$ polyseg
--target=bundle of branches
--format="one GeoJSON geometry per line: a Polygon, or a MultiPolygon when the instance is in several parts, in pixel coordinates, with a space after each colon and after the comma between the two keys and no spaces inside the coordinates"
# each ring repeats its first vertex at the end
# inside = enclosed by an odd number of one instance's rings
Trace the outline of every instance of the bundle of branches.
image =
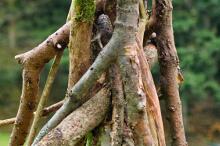
{"type": "Polygon", "coordinates": [[[69,12],[67,23],[53,34],[45,41],[35,48],[23,54],[18,55],[15,57],[23,67],[23,88],[19,110],[16,118],[5,121],[1,121],[2,124],[15,122],[10,141],[10,146],[20,146],[24,144],[28,133],[27,145],[38,146],[60,146],[69,145],[106,146],[110,145],[115,146],[146,146],[150,145],[159,146],[165,146],[166,144],[159,100],[151,72],[150,68],[158,57],[160,68],[161,90],[165,100],[170,122],[172,143],[173,146],[183,146],[187,145],[184,130],[182,117],[181,104],[179,93],[178,80],[181,74],[179,74],[179,62],[174,42],[172,23],[172,4],[171,0],[152,0],[152,13],[148,14],[147,6],[149,1],[135,0],[97,0],[96,3],[92,0],[73,0],[69,12]],[[68,46],[69,50],[69,78],[67,94],[64,101],[44,109],[45,103],[50,91],[63,51],[68,46]],[[35,114],[38,97],[39,79],[40,73],[45,64],[54,57],[55,58],[37,109],[35,114]],[[36,136],[36,133],[40,117],[50,112],[57,110],[53,116],[43,127],[36,136]]]}

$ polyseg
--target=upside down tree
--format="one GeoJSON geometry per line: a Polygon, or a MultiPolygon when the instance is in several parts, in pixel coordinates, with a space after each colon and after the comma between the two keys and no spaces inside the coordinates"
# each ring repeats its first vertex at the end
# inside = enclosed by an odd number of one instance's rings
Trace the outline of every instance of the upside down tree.
{"type": "Polygon", "coordinates": [[[172,0],[116,0],[72,0],[66,23],[58,30],[38,46],[31,50],[25,53],[17,55],[15,58],[23,68],[23,83],[20,106],[16,118],[0,121],[0,125],[9,124],[14,123],[9,145],[16,146],[26,145],[31,146],[84,146],[164,146],[166,145],[164,127],[161,111],[160,103],[158,95],[151,72],[151,68],[157,58],[160,66],[160,87],[162,96],[161,100],[165,100],[167,114],[170,127],[172,146],[187,146],[182,117],[181,102],[179,94],[179,82],[182,78],[179,66],[179,61],[174,41],[172,22],[172,0]],[[67,92],[63,100],[48,107],[44,107],[46,101],[49,95],[63,52],[66,47],[69,49],[69,76],[67,92]],[[54,58],[44,89],[40,98],[38,95],[40,74],[46,63],[54,58]],[[52,117],[42,128],[37,135],[38,124],[41,117],[45,116],[54,111],[56,111],[52,117]]]}

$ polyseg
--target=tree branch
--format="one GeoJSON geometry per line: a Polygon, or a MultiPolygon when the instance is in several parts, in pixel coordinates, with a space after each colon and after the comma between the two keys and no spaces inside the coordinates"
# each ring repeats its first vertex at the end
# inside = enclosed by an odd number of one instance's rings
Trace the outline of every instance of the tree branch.
{"type": "Polygon", "coordinates": [[[49,72],[47,80],[39,102],[38,107],[35,113],[34,118],[29,135],[27,141],[27,146],[30,146],[32,143],[36,134],[36,131],[38,127],[38,124],[40,120],[40,118],[43,112],[43,109],[45,105],[51,91],[52,85],[54,81],[56,74],[58,70],[61,59],[63,52],[60,52],[55,56],[54,61],[49,72]]]}
{"type": "MultiPolygon", "coordinates": [[[[51,113],[56,111],[57,110],[62,106],[64,101],[59,101],[61,102],[58,102],[48,107],[44,108],[41,115],[42,117],[47,116],[51,113]]],[[[16,117],[12,118],[3,120],[0,120],[0,127],[12,124],[14,124],[16,120],[16,117]]]]}
{"type": "Polygon", "coordinates": [[[16,119],[15,117],[13,118],[2,120],[0,120],[0,127],[7,125],[14,124],[14,123],[16,119]]]}
{"type": "Polygon", "coordinates": [[[34,142],[33,145],[36,145],[50,130],[56,126],[71,112],[78,107],[83,103],[89,99],[85,97],[87,95],[91,88],[104,71],[109,67],[110,63],[114,61],[116,58],[118,54],[119,48],[123,48],[128,44],[134,41],[135,40],[134,35],[137,29],[138,12],[133,9],[137,8],[138,10],[138,3],[137,1],[133,2],[134,1],[126,0],[129,2],[119,2],[119,4],[121,11],[118,13],[115,25],[115,29],[112,37],[108,44],[105,46],[89,69],[87,71],[81,78],[74,86],[70,91],[68,95],[68,99],[66,100],[64,104],[55,114],[41,130],[34,142]],[[129,6],[132,5],[131,10],[127,11],[129,12],[124,13],[127,9],[126,5],[127,6],[129,6]],[[135,8],[132,7],[135,6],[135,8]]]}
{"type": "Polygon", "coordinates": [[[10,146],[19,146],[24,144],[26,136],[27,136],[30,125],[33,118],[33,113],[35,109],[37,102],[38,98],[39,80],[39,75],[42,69],[47,62],[51,59],[59,52],[63,50],[66,46],[66,42],[68,42],[68,37],[64,37],[69,35],[68,25],[71,23],[67,23],[56,32],[47,38],[47,40],[42,43],[38,46],[30,51],[26,52],[26,53],[15,56],[15,58],[23,67],[23,85],[22,89],[21,100],[15,123],[10,140],[10,146]]]}
{"type": "Polygon", "coordinates": [[[121,146],[122,144],[123,137],[124,121],[124,115],[125,101],[123,91],[123,87],[119,70],[118,66],[114,65],[110,68],[110,77],[112,86],[111,90],[112,96],[112,103],[113,107],[112,114],[112,120],[113,124],[112,127],[111,142],[111,146],[121,146]]]}
{"type": "Polygon", "coordinates": [[[96,127],[104,118],[109,108],[110,103],[109,92],[107,88],[103,88],[103,89],[99,91],[96,95],[85,103],[66,118],[54,129],[39,142],[36,146],[64,146],[69,145],[73,146],[77,144],[79,140],[83,137],[90,131],[96,127]]]}

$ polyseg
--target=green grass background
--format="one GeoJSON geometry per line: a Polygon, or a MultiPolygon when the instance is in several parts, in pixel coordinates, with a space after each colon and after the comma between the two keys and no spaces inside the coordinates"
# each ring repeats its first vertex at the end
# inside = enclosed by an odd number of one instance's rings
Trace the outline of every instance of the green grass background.
{"type": "Polygon", "coordinates": [[[0,132],[0,146],[7,146],[9,141],[10,135],[10,133],[4,132],[0,132]]]}

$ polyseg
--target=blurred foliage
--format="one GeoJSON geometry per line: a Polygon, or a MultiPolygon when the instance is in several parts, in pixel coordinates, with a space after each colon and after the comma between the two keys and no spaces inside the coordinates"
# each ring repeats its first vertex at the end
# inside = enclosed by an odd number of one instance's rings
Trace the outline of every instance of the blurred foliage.
{"type": "Polygon", "coordinates": [[[208,98],[215,98],[213,99],[220,102],[220,77],[219,79],[220,71],[220,56],[219,58],[220,52],[220,12],[218,11],[220,8],[220,0],[201,1],[199,0],[175,0],[174,3],[174,20],[173,18],[176,44],[180,58],[181,63],[181,67],[183,70],[185,78],[185,81],[181,88],[182,92],[183,98],[189,102],[196,102],[203,99],[208,98]]]}
{"type": "MultiPolygon", "coordinates": [[[[197,112],[205,110],[199,106],[195,106],[203,101],[205,102],[211,99],[215,102],[210,103],[219,110],[220,98],[220,25],[220,0],[211,0],[207,1],[195,0],[173,0],[174,7],[173,16],[175,39],[178,52],[180,59],[180,63],[185,79],[184,83],[181,86],[181,96],[185,105],[184,107],[191,107],[184,109],[189,113],[193,114],[193,110],[197,112]]],[[[14,55],[27,51],[36,46],[48,36],[65,23],[68,12],[70,1],[54,0],[40,0],[36,1],[24,0],[1,0],[0,3],[0,72],[0,111],[1,119],[14,116],[18,107],[22,84],[21,67],[14,61],[14,55]]],[[[59,100],[64,97],[67,88],[68,66],[68,50],[65,50],[61,65],[56,79],[54,84],[50,102],[54,102],[59,100]]],[[[41,89],[42,89],[48,73],[51,63],[51,61],[43,70],[40,82],[41,89]]],[[[208,102],[202,106],[207,107],[208,102]]],[[[217,117],[214,113],[213,117],[217,117]]],[[[206,114],[209,116],[210,112],[206,114]]]]}

